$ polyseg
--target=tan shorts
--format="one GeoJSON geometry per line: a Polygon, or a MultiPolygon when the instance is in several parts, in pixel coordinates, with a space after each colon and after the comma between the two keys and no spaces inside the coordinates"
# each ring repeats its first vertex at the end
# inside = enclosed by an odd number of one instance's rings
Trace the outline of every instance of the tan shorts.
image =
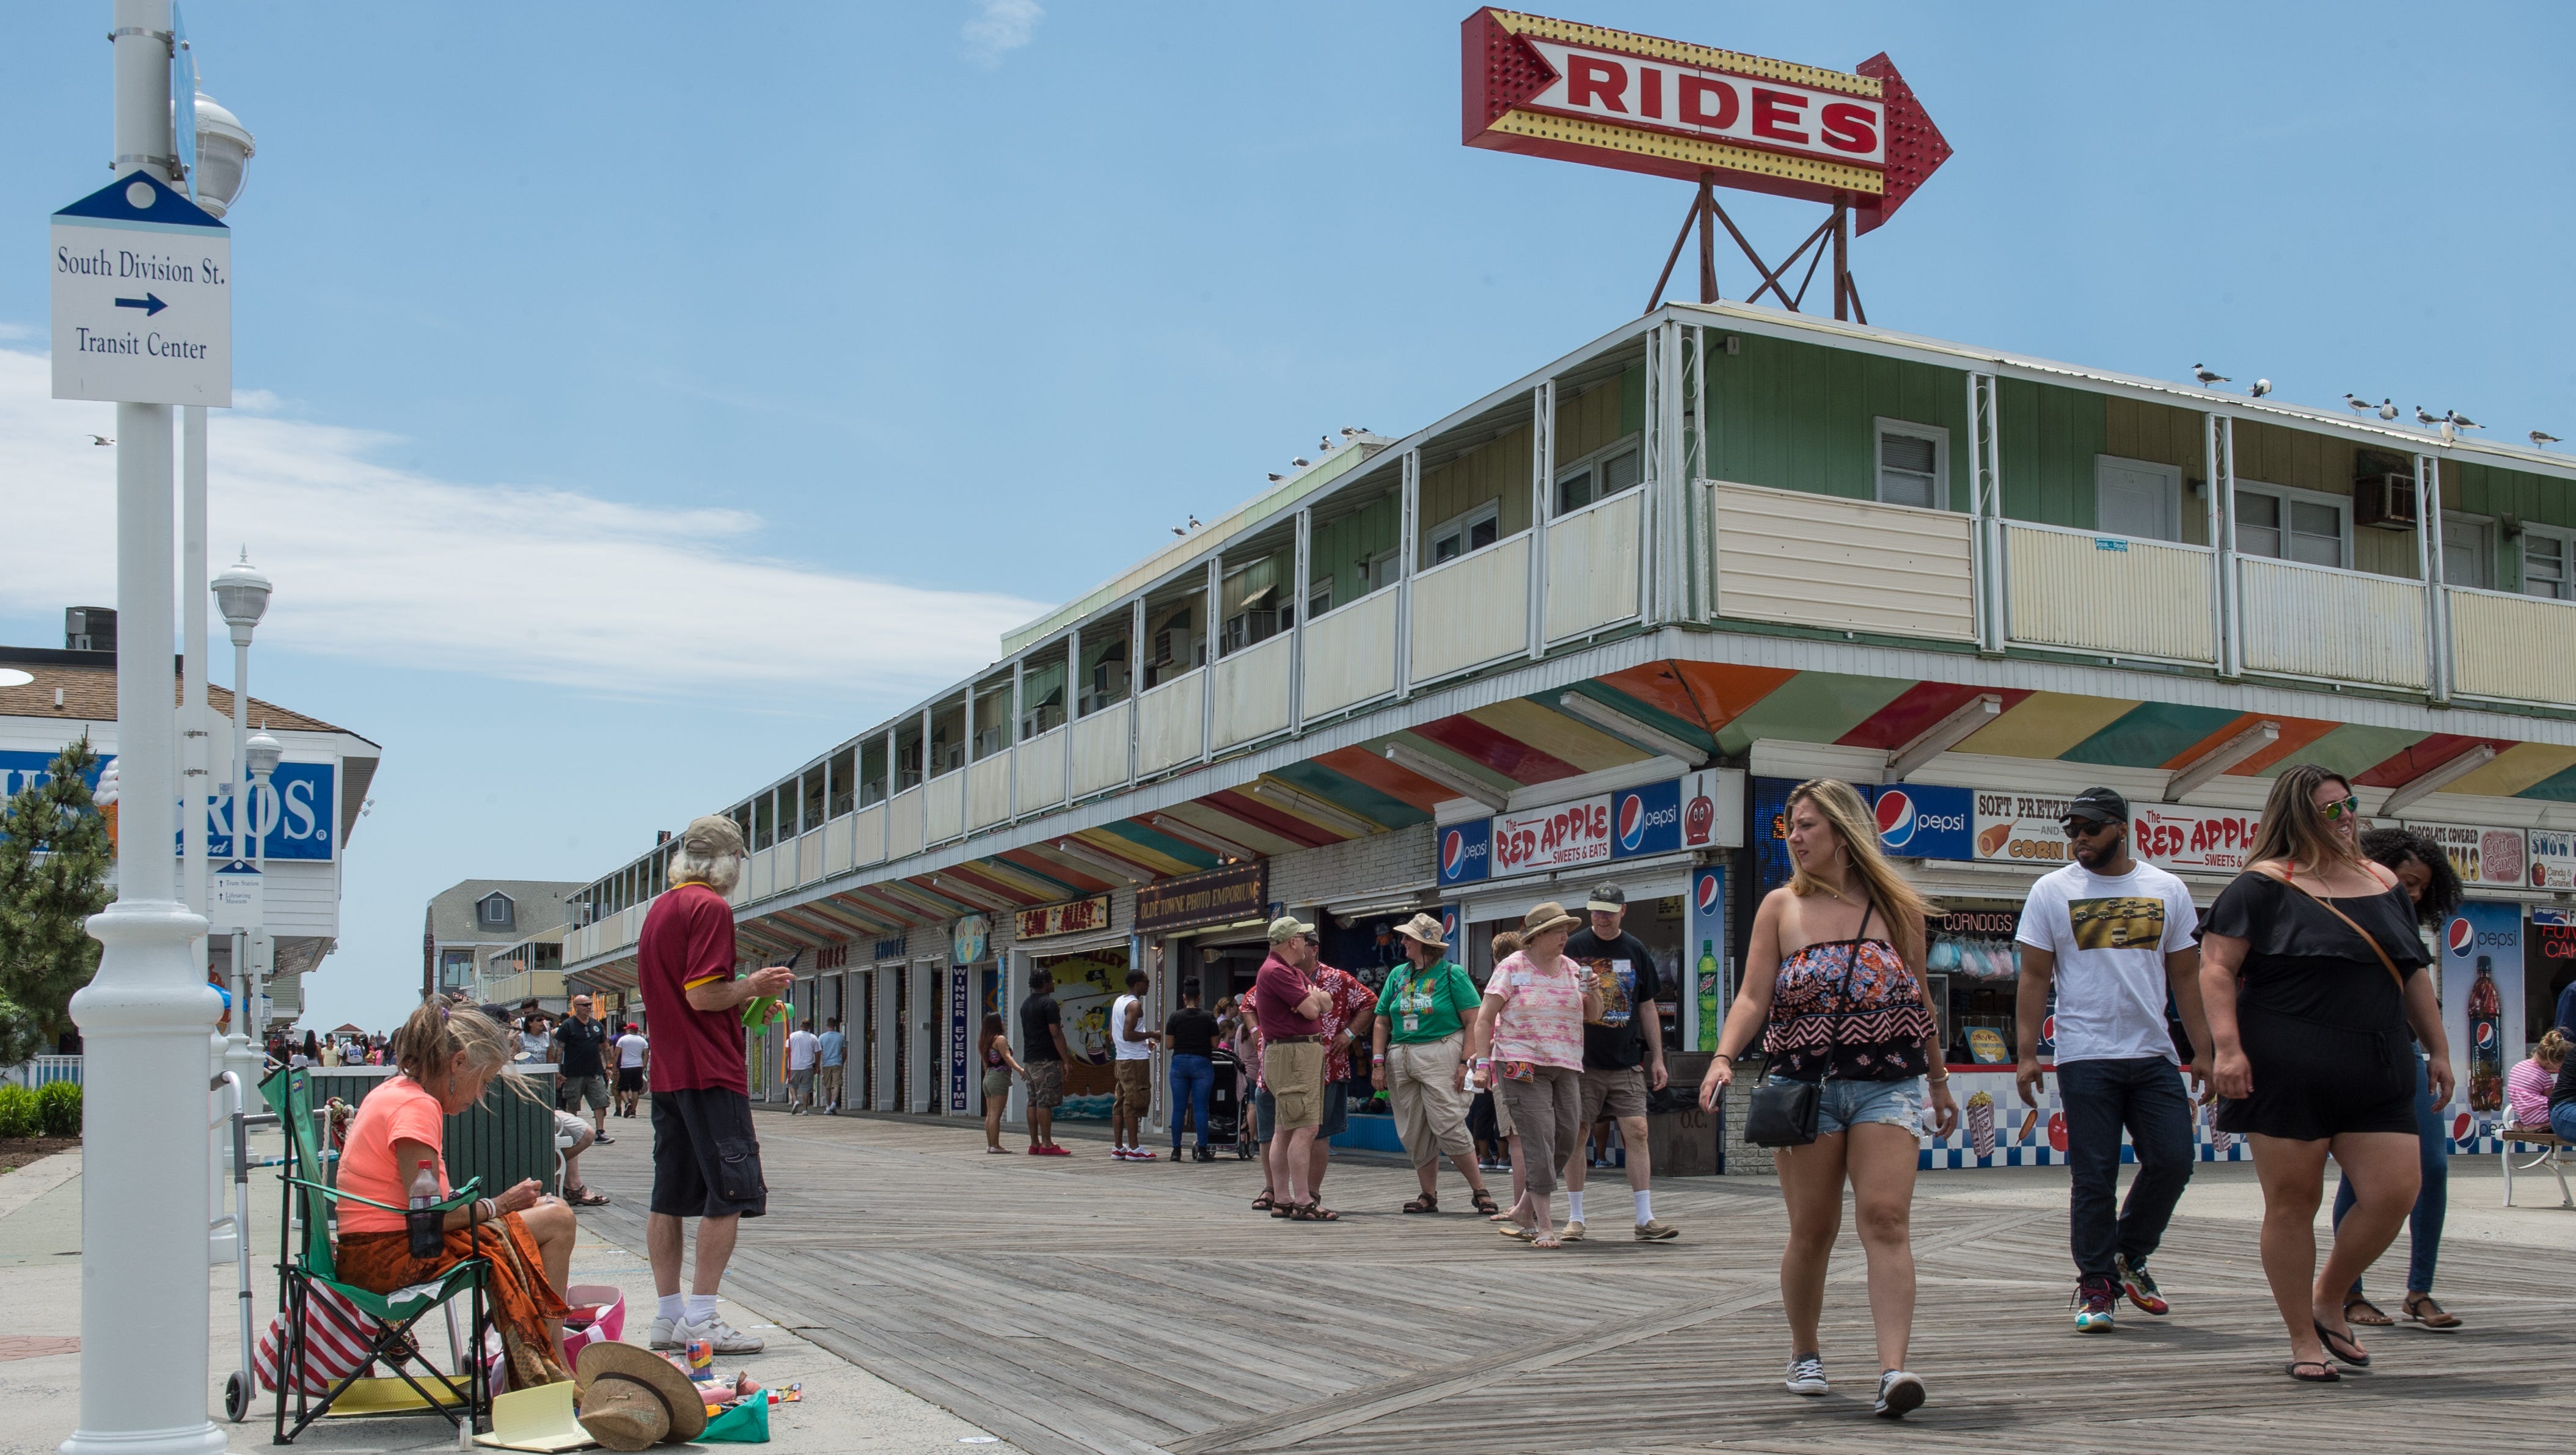
{"type": "Polygon", "coordinates": [[[1604,1118],[1622,1119],[1647,1116],[1644,1068],[1601,1070],[1587,1068],[1581,1072],[1581,1125],[1588,1127],[1604,1118]]]}
{"type": "Polygon", "coordinates": [[[1149,1110],[1152,1061],[1141,1059],[1123,1059],[1114,1062],[1115,1108],[1121,1115],[1142,1116],[1149,1110]]]}
{"type": "Polygon", "coordinates": [[[1271,1093],[1276,1111],[1275,1130],[1282,1133],[1304,1127],[1319,1127],[1323,1119],[1323,1072],[1326,1050],[1320,1042],[1272,1043],[1264,1047],[1263,1068],[1265,1088],[1271,1093]]]}

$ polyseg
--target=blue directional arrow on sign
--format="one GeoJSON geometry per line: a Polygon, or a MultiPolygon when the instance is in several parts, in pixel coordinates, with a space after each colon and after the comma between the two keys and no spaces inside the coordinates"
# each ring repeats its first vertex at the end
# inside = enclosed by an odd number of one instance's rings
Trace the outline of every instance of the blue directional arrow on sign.
{"type": "Polygon", "coordinates": [[[140,309],[146,312],[147,317],[155,315],[169,305],[155,295],[147,292],[146,296],[140,299],[119,297],[114,300],[114,307],[140,309]]]}

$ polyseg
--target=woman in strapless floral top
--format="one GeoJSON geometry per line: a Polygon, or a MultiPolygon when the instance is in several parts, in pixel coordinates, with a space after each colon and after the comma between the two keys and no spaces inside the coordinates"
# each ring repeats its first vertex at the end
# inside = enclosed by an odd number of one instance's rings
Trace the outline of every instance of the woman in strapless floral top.
{"type": "Polygon", "coordinates": [[[1905,1368],[1915,1292],[1909,1218],[1923,1115],[1930,1110],[1938,1134],[1955,1131],[1959,1113],[1939,1059],[1937,1028],[1921,989],[1926,903],[1883,856],[1872,815],[1850,784],[1823,778],[1798,785],[1786,804],[1793,880],[1765,896],[1752,927],[1741,990],[1727,1018],[1700,1099],[1710,1110],[1733,1077],[1733,1060],[1761,1036],[1773,1078],[1820,1082],[1815,1142],[1775,1151],[1789,1224],[1780,1275],[1792,1346],[1786,1388],[1803,1395],[1827,1393],[1818,1332],[1823,1290],[1848,1183],[1857,1208],[1880,1366],[1875,1412],[1894,1419],[1923,1403],[1924,1385],[1905,1368]]]}

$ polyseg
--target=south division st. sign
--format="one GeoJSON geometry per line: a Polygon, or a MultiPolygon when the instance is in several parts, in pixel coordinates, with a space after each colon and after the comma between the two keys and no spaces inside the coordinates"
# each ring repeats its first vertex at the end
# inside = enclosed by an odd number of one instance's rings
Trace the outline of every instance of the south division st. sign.
{"type": "Polygon", "coordinates": [[[1486,7],[1462,24],[1462,125],[1465,144],[1817,201],[1854,208],[1864,233],[1883,223],[1952,151],[1884,53],[1843,72],[1486,7]]]}

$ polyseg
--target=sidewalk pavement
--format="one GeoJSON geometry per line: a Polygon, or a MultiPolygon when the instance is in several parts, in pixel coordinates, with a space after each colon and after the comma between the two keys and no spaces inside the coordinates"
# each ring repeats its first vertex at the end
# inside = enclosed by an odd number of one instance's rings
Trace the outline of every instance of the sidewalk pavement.
{"type": "MultiPolygon", "coordinates": [[[[51,1455],[78,1424],[80,1354],[54,1351],[62,1339],[85,1337],[80,1308],[81,1212],[80,1153],[57,1154],[0,1177],[0,1306],[12,1310],[12,1322],[0,1339],[0,1407],[13,1412],[0,1426],[0,1455],[51,1455]]],[[[782,1455],[906,1455],[1011,1448],[964,1421],[838,1358],[728,1297],[719,1310],[731,1324],[766,1341],[762,1355],[717,1359],[722,1374],[743,1370],[770,1388],[802,1381],[802,1402],[772,1408],[770,1450],[782,1455]]],[[[208,1411],[229,1434],[232,1452],[270,1451],[272,1396],[265,1391],[244,1425],[222,1425],[223,1388],[228,1373],[239,1366],[235,1269],[230,1263],[210,1270],[204,1294],[211,1333],[208,1411]]],[[[333,1453],[455,1449],[454,1429],[434,1416],[322,1421],[296,1440],[296,1448],[333,1453]]],[[[640,1345],[646,1339],[657,1303],[645,1255],[599,1236],[586,1226],[571,1263],[573,1283],[616,1285],[627,1298],[626,1340],[640,1345]]],[[[254,1174],[252,1217],[256,1334],[276,1311],[277,1198],[274,1184],[254,1174]]],[[[627,1138],[589,1158],[625,1153],[639,1160],[649,1155],[649,1135],[627,1138]]],[[[443,1353],[445,1335],[432,1319],[424,1344],[443,1353]]],[[[135,1310],[137,1320],[155,1319],[170,1310],[135,1310]]]]}

